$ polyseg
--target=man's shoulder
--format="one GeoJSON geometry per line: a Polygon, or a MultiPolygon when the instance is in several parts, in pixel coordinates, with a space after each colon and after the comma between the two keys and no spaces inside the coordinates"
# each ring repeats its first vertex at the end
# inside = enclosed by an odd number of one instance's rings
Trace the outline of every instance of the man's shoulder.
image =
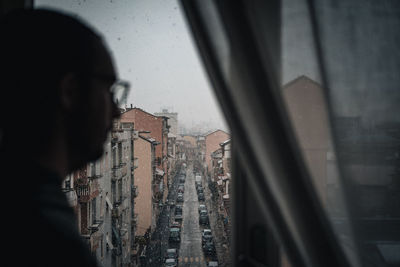
{"type": "Polygon", "coordinates": [[[13,229],[7,233],[4,240],[8,245],[3,252],[12,255],[22,254],[25,256],[19,258],[18,262],[11,265],[16,266],[97,266],[96,261],[80,235],[77,227],[74,223],[69,213],[50,208],[51,209],[35,208],[35,212],[28,212],[26,217],[23,212],[12,220],[15,222],[7,226],[13,229]]]}
{"type": "MultiPolygon", "coordinates": [[[[27,178],[32,179],[39,179],[39,183],[35,184],[31,181],[25,184],[21,182],[19,187],[13,187],[13,192],[7,192],[8,203],[12,199],[12,205],[5,205],[6,217],[6,233],[2,236],[2,240],[6,245],[2,252],[8,259],[18,259],[10,265],[15,266],[97,266],[96,261],[91,254],[87,245],[83,240],[79,232],[77,219],[73,209],[69,204],[65,195],[58,184],[51,181],[53,180],[44,180],[35,173],[27,178]],[[27,186],[33,184],[31,187],[27,186]]],[[[19,174],[13,177],[13,179],[22,179],[19,174]]]]}

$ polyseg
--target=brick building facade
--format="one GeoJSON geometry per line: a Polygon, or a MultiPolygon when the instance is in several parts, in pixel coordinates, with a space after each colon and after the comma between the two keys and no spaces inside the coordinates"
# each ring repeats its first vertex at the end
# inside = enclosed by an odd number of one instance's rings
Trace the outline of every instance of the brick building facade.
{"type": "Polygon", "coordinates": [[[207,169],[209,173],[212,169],[211,154],[215,151],[220,148],[220,144],[225,141],[229,139],[230,139],[230,135],[227,133],[221,130],[217,130],[205,136],[205,157],[207,169]]]}
{"type": "Polygon", "coordinates": [[[168,179],[169,181],[168,172],[168,136],[169,129],[168,122],[168,117],[156,116],[143,110],[139,108],[130,108],[123,112],[120,119],[122,124],[127,123],[134,123],[136,132],[137,131],[142,135],[149,138],[154,138],[160,144],[156,146],[155,153],[155,160],[156,168],[160,170],[157,173],[162,176],[163,182],[163,201],[165,201],[167,197],[168,193],[168,179]]]}

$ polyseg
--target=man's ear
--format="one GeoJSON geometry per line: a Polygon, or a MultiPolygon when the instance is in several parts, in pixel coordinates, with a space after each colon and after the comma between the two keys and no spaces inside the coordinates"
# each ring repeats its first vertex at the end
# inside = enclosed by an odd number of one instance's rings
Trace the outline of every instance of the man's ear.
{"type": "Polygon", "coordinates": [[[81,96],[80,97],[79,83],[77,75],[74,73],[67,73],[61,80],[59,86],[60,84],[60,100],[62,108],[68,111],[71,111],[76,109],[79,104],[81,96]]]}

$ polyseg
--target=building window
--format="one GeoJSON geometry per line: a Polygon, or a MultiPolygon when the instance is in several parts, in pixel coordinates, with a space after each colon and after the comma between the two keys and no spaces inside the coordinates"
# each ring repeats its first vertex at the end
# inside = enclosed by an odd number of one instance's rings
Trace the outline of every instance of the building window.
{"type": "Polygon", "coordinates": [[[104,240],[102,239],[104,239],[102,235],[101,237],[100,244],[100,248],[101,258],[105,257],[104,256],[104,243],[103,245],[104,240]]]}
{"type": "Polygon", "coordinates": [[[100,196],[100,217],[102,220],[104,215],[103,202],[103,196],[100,196]]]}
{"type": "Polygon", "coordinates": [[[96,199],[95,197],[92,201],[91,206],[91,212],[92,220],[92,224],[95,224],[96,222],[96,199]]]}
{"type": "Polygon", "coordinates": [[[118,143],[118,163],[121,164],[122,164],[122,154],[123,156],[122,152],[123,154],[122,147],[122,143],[118,143]]]}
{"type": "Polygon", "coordinates": [[[112,167],[116,167],[117,164],[116,159],[117,161],[116,157],[117,153],[116,149],[117,151],[117,147],[116,145],[112,145],[112,167]]]}

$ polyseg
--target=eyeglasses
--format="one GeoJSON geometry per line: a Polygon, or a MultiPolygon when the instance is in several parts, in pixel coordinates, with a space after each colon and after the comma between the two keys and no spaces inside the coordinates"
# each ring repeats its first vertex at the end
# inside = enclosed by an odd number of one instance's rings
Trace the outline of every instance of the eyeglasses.
{"type": "Polygon", "coordinates": [[[126,81],[120,80],[115,81],[115,78],[111,76],[107,75],[92,73],[86,73],[83,75],[88,76],[107,82],[113,82],[110,88],[110,93],[114,102],[119,108],[123,108],[126,103],[127,105],[127,98],[129,94],[130,90],[130,83],[126,81]]]}
{"type": "Polygon", "coordinates": [[[124,107],[125,104],[127,104],[127,98],[129,94],[130,89],[130,85],[129,82],[125,81],[118,80],[111,86],[110,90],[112,97],[113,100],[116,105],[121,108],[124,107]]]}

